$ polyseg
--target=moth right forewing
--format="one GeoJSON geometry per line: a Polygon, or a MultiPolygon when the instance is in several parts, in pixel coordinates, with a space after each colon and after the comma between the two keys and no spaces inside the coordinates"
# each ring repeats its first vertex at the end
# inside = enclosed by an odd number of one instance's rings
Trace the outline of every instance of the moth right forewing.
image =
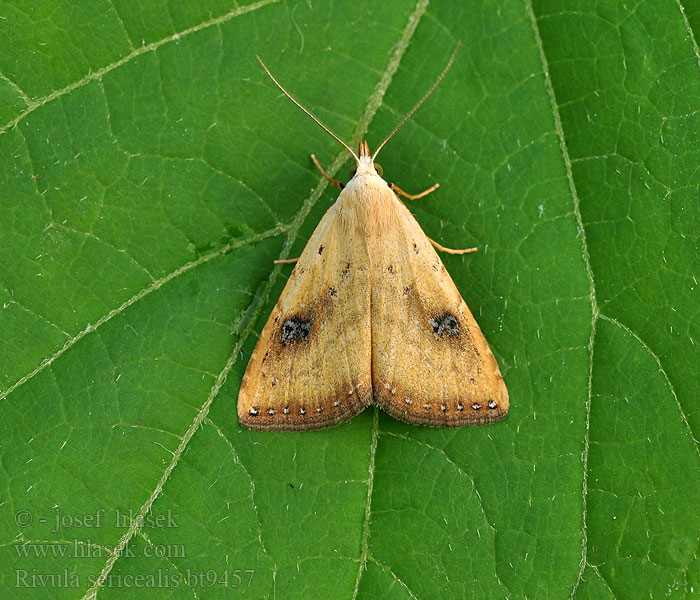
{"type": "Polygon", "coordinates": [[[496,421],[506,417],[509,405],[507,391],[495,359],[482,333],[430,242],[406,207],[392,194],[391,202],[386,203],[397,211],[396,228],[387,239],[370,247],[373,270],[372,315],[372,376],[375,402],[392,415],[407,422],[431,426],[452,427],[496,421]]]}
{"type": "Polygon", "coordinates": [[[370,360],[369,274],[366,244],[349,239],[338,216],[338,201],[326,213],[306,245],[260,336],[242,381],[238,404],[239,421],[243,426],[255,429],[300,430],[317,429],[345,421],[364,409],[371,399],[370,360]]]}

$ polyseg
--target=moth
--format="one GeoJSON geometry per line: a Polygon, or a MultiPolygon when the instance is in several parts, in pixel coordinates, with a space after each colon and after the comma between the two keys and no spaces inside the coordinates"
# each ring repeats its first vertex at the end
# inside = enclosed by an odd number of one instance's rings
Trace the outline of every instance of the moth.
{"type": "Polygon", "coordinates": [[[435,89],[452,65],[457,48],[436,83],[372,154],[366,141],[360,142],[357,154],[306,109],[280,85],[258,57],[265,71],[286,96],[346,148],[356,161],[355,173],[345,186],[327,176],[312,154],[312,158],[325,177],[342,190],[336,202],[326,212],[307,243],[257,342],[242,380],[238,400],[238,418],[243,427],[260,430],[314,430],[343,423],[374,403],[396,418],[411,424],[450,428],[489,423],[505,418],[509,408],[508,393],[496,360],[471,313],[433,247],[453,253],[465,253],[476,249],[450,250],[429,239],[398,195],[416,199],[435,189],[413,196],[384,181],[375,160],[382,147],[406,122],[435,89]]]}

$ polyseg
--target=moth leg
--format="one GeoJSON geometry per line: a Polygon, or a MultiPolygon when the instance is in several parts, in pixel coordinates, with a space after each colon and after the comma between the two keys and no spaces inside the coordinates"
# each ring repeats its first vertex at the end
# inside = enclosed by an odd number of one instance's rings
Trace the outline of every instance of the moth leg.
{"type": "Polygon", "coordinates": [[[432,245],[439,251],[451,254],[455,254],[459,255],[474,252],[478,250],[476,247],[463,249],[453,249],[445,247],[430,238],[428,238],[432,245]]]}
{"type": "Polygon", "coordinates": [[[291,259],[287,259],[273,260],[274,264],[291,264],[296,263],[299,259],[299,257],[291,259]]]}
{"type": "Polygon", "coordinates": [[[434,185],[422,192],[418,194],[410,194],[404,191],[395,184],[391,182],[390,187],[397,195],[402,196],[410,200],[413,200],[421,198],[429,194],[435,190],[439,187],[439,183],[434,184],[434,185]]]}
{"type": "Polygon", "coordinates": [[[341,190],[344,189],[344,184],[340,180],[332,178],[329,176],[320,164],[314,154],[310,154],[311,158],[317,168],[321,173],[326,180],[328,181],[331,186],[338,186],[341,190]]]}

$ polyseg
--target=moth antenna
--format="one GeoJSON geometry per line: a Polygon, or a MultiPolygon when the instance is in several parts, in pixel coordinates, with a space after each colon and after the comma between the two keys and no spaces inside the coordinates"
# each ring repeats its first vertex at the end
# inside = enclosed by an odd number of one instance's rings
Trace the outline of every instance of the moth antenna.
{"type": "Polygon", "coordinates": [[[267,74],[275,84],[293,103],[305,113],[317,124],[343,146],[355,159],[359,164],[359,159],[355,152],[342,140],[308,110],[295,99],[274,77],[258,55],[255,56],[267,74]]]}
{"type": "Polygon", "coordinates": [[[435,90],[450,69],[461,46],[461,40],[455,48],[446,66],[433,85],[429,90],[388,136],[376,149],[372,157],[373,163],[381,149],[403,126],[413,115],[435,90]]]}

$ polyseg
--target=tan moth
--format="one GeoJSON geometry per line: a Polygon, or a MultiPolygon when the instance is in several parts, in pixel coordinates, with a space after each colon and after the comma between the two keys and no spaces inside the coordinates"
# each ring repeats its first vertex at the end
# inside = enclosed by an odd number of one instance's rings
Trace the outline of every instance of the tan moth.
{"type": "Polygon", "coordinates": [[[398,195],[416,199],[438,187],[412,197],[382,178],[374,161],[379,151],[437,87],[454,60],[457,49],[432,88],[371,155],[367,142],[360,143],[357,154],[301,105],[279,84],[262,62],[263,68],[284,94],[347,149],[356,161],[356,171],[346,186],[326,175],[312,154],[312,158],[326,178],[343,189],[336,202],[329,208],[307,243],[257,342],[242,380],[238,400],[239,423],[246,428],[262,430],[312,430],[343,423],[373,403],[404,422],[437,427],[456,427],[489,423],[505,418],[509,408],[508,392],[495,359],[483,335],[433,247],[457,254],[474,250],[450,250],[429,239],[398,195]]]}

